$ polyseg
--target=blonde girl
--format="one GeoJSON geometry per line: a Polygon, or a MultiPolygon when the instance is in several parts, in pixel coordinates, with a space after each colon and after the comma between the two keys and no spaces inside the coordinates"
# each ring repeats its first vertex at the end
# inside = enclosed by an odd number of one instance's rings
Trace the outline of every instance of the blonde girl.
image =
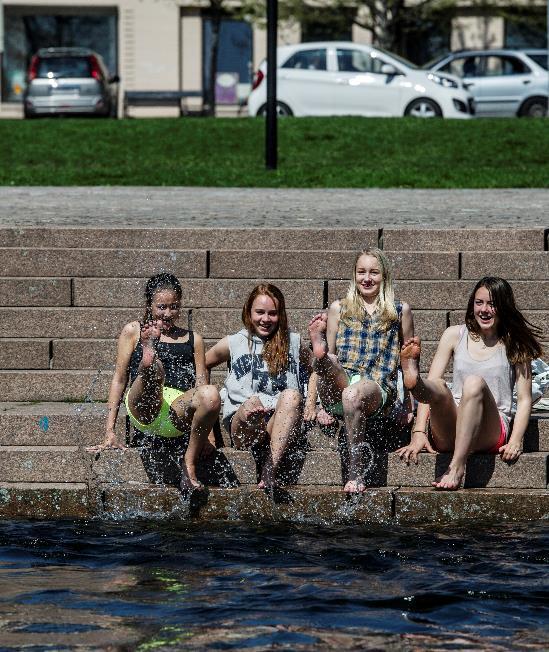
{"type": "MultiPolygon", "coordinates": [[[[375,419],[389,413],[397,398],[397,381],[400,347],[403,341],[412,337],[414,332],[412,314],[408,304],[395,301],[390,264],[383,252],[375,247],[360,252],[356,257],[349,289],[345,298],[332,303],[327,313],[316,315],[309,324],[309,332],[315,361],[314,368],[318,377],[318,391],[325,410],[332,415],[342,415],[345,422],[349,452],[349,477],[344,487],[346,493],[360,493],[365,490],[363,445],[368,431],[375,419]]],[[[412,419],[409,405],[408,420],[412,419]]]]}
{"type": "Polygon", "coordinates": [[[236,448],[249,448],[256,445],[268,445],[270,449],[269,456],[263,467],[259,488],[274,488],[278,482],[277,472],[290,442],[299,434],[304,409],[301,391],[300,375],[310,367],[310,351],[303,346],[300,335],[289,331],[283,293],[271,283],[261,283],[252,290],[242,310],[243,329],[222,339],[206,353],[206,367],[210,369],[222,363],[229,362],[229,371],[225,382],[226,394],[223,410],[223,422],[236,448]]]}

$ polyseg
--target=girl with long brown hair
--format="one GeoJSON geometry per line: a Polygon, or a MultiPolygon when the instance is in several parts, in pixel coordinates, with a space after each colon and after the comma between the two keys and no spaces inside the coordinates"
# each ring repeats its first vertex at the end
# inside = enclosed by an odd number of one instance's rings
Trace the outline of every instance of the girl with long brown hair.
{"type": "Polygon", "coordinates": [[[283,293],[271,283],[263,283],[256,286],[249,295],[242,310],[243,329],[222,339],[206,353],[206,365],[209,369],[225,362],[229,362],[229,371],[225,383],[226,394],[223,411],[223,422],[236,448],[249,448],[253,446],[269,443],[271,452],[263,467],[259,488],[273,488],[276,484],[278,469],[290,442],[299,434],[304,409],[300,379],[300,369],[308,368],[310,361],[310,351],[303,346],[300,335],[289,331],[283,293]]]}
{"type": "Polygon", "coordinates": [[[401,351],[401,362],[405,385],[420,403],[410,444],[397,451],[403,460],[417,462],[417,453],[424,449],[430,452],[453,452],[448,469],[432,483],[437,490],[458,490],[465,474],[465,464],[470,453],[479,452],[499,454],[504,461],[513,462],[520,456],[531,410],[531,360],[541,355],[542,348],[538,340],[541,332],[529,323],[516,307],[512,289],[508,282],[499,277],[484,277],[477,283],[469,297],[464,324],[448,327],[443,334],[432,362],[427,379],[423,380],[419,374],[420,340],[416,336],[405,342],[401,351]],[[453,378],[451,391],[444,380],[445,369],[453,356],[453,378]],[[513,416],[513,389],[516,385],[517,393],[517,409],[513,416]]]}

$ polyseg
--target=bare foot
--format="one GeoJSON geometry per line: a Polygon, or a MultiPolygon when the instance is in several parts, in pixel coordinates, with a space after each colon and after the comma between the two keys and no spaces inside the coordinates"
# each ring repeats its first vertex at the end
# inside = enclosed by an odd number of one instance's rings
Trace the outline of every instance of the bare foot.
{"type": "Polygon", "coordinates": [[[401,366],[403,374],[403,382],[405,387],[410,390],[414,389],[418,381],[419,375],[419,364],[421,349],[420,337],[413,337],[412,339],[406,340],[401,348],[400,357],[401,366]]]}
{"type": "Polygon", "coordinates": [[[320,360],[326,356],[328,352],[328,347],[326,339],[327,319],[326,313],[320,313],[311,320],[308,327],[309,336],[311,341],[313,353],[314,357],[320,360]]]}
{"type": "Polygon", "coordinates": [[[361,494],[365,492],[366,488],[364,483],[360,480],[356,479],[357,480],[349,480],[345,485],[343,489],[344,492],[350,494],[361,494]]]}
{"type": "Polygon", "coordinates": [[[140,337],[143,353],[141,364],[143,368],[148,368],[155,362],[156,355],[155,345],[160,336],[160,329],[159,322],[155,321],[143,325],[140,337]]]}
{"type": "Polygon", "coordinates": [[[263,490],[268,489],[272,489],[276,487],[275,476],[271,455],[270,454],[263,466],[260,482],[258,484],[258,488],[263,490]]]}
{"type": "Polygon", "coordinates": [[[317,414],[317,420],[320,425],[326,426],[330,426],[335,422],[335,418],[322,407],[317,414]]]}
{"type": "Polygon", "coordinates": [[[433,487],[438,490],[454,491],[460,488],[464,475],[464,469],[451,469],[450,466],[441,477],[432,483],[433,487]]]}

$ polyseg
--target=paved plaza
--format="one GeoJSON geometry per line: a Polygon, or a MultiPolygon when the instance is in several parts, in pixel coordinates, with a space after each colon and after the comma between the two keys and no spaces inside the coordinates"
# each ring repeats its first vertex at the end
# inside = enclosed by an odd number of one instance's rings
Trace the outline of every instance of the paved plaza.
{"type": "Polygon", "coordinates": [[[0,226],[26,226],[167,227],[375,227],[474,228],[499,227],[532,228],[549,226],[549,189],[418,190],[414,189],[301,189],[163,187],[2,187],[0,191],[0,226]]]}

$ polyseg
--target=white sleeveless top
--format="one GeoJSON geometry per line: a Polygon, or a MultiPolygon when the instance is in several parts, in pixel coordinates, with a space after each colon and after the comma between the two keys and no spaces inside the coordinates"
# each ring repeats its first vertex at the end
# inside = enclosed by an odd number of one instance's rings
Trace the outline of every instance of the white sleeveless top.
{"type": "Polygon", "coordinates": [[[479,361],[472,358],[469,353],[468,346],[468,330],[464,324],[460,331],[460,338],[454,351],[453,370],[452,393],[455,401],[458,406],[461,399],[464,380],[467,376],[476,375],[482,377],[487,384],[495,400],[498,410],[508,423],[513,414],[512,406],[513,398],[513,389],[515,382],[515,372],[514,367],[508,360],[504,346],[496,346],[494,354],[486,360],[479,361]]]}
{"type": "Polygon", "coordinates": [[[299,365],[300,335],[296,333],[290,333],[288,364],[287,369],[276,376],[271,376],[262,355],[263,345],[263,340],[255,335],[250,335],[245,328],[228,337],[230,352],[230,367],[225,383],[226,394],[223,405],[223,421],[227,423],[243,402],[255,395],[259,398],[266,409],[274,409],[281,392],[286,389],[293,389],[300,390],[300,374],[299,365]]]}

